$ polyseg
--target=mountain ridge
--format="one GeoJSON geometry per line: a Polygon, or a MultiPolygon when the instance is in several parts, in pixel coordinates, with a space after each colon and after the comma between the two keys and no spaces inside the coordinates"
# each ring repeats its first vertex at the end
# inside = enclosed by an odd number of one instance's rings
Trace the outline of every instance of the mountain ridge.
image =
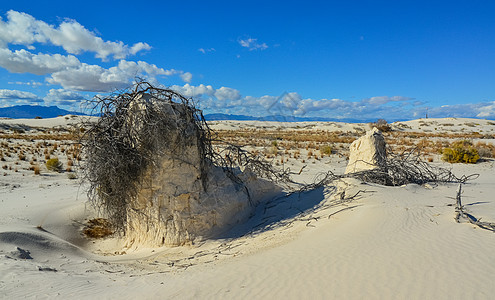
{"type": "Polygon", "coordinates": [[[15,106],[0,108],[0,117],[17,119],[24,118],[28,119],[31,118],[53,118],[62,115],[84,115],[83,113],[75,112],[59,108],[56,106],[46,106],[24,105],[15,106]]]}

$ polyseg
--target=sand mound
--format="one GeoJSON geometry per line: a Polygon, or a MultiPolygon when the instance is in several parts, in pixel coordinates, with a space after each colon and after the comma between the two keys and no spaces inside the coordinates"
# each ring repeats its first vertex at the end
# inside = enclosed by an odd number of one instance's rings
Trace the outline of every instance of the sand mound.
{"type": "MultiPolygon", "coordinates": [[[[11,245],[21,249],[25,252],[29,252],[32,258],[38,258],[56,255],[59,253],[71,253],[75,255],[82,255],[84,251],[64,240],[59,238],[56,236],[40,230],[39,232],[12,232],[14,231],[6,232],[0,232],[0,246],[2,246],[1,250],[8,251],[8,248],[13,248],[5,245],[11,245]]],[[[22,250],[16,250],[21,251],[18,255],[22,255],[22,250]]]]}

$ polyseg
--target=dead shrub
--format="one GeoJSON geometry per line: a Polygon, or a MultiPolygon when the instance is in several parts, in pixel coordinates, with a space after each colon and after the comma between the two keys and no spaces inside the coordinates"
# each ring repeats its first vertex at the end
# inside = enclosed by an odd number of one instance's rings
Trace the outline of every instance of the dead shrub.
{"type": "MultiPolygon", "coordinates": [[[[117,231],[125,234],[128,210],[131,202],[141,188],[143,175],[150,166],[157,165],[163,152],[174,159],[181,159],[186,151],[191,145],[193,136],[200,157],[198,167],[200,175],[201,188],[207,191],[208,173],[212,165],[220,166],[231,180],[238,184],[243,184],[234,169],[241,165],[248,168],[260,177],[287,180],[289,173],[276,171],[272,165],[259,157],[255,157],[240,147],[228,143],[217,152],[213,151],[211,132],[200,110],[196,108],[191,100],[172,90],[153,87],[150,83],[141,81],[132,88],[103,98],[96,96],[94,102],[95,113],[101,116],[96,123],[85,124],[87,128],[82,140],[85,157],[83,168],[84,178],[89,184],[88,197],[93,205],[104,213],[117,231]]],[[[79,148],[75,148],[74,158],[79,159],[79,148]]]]}
{"type": "Polygon", "coordinates": [[[479,143],[476,143],[475,148],[477,149],[478,153],[481,158],[491,158],[495,157],[495,147],[494,145],[481,142],[477,142],[479,143]]]}

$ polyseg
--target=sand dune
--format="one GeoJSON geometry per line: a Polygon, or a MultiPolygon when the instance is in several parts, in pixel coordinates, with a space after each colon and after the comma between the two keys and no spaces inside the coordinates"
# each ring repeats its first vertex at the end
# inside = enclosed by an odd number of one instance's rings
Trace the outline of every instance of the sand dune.
{"type": "MultiPolygon", "coordinates": [[[[84,221],[97,215],[87,203],[83,187],[63,174],[46,174],[38,176],[23,171],[0,177],[0,297],[5,299],[61,297],[83,299],[106,298],[187,299],[336,299],[458,299],[462,298],[491,299],[495,293],[495,234],[468,223],[456,223],[454,219],[457,184],[387,187],[347,179],[306,193],[272,199],[260,205],[251,219],[227,232],[220,239],[200,241],[188,246],[168,248],[122,249],[118,239],[88,240],[80,234],[84,221]],[[342,190],[347,197],[358,194],[355,198],[339,202],[342,190]]],[[[495,171],[493,159],[473,165],[434,163],[450,169],[457,175],[479,173],[479,177],[463,185],[462,199],[466,209],[487,221],[495,221],[495,171]]],[[[329,169],[343,173],[346,159],[334,157],[311,164],[296,178],[302,182],[311,182],[319,171],[329,169]]],[[[441,119],[419,127],[419,121],[402,122],[412,128],[432,130],[441,123],[455,123],[454,127],[473,129],[462,124],[478,122],[475,129],[490,133],[495,126],[484,120],[453,120],[441,119]]],[[[275,125],[243,122],[225,122],[215,126],[271,126],[275,125]]],[[[340,128],[358,126],[354,124],[340,124],[340,128]]],[[[291,123],[285,126],[302,126],[291,123]]]]}

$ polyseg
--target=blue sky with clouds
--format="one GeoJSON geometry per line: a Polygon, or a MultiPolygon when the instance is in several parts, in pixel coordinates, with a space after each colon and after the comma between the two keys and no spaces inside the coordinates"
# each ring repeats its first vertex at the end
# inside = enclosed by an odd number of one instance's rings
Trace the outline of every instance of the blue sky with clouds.
{"type": "Polygon", "coordinates": [[[137,75],[154,83],[169,86],[198,101],[206,113],[216,112],[262,116],[278,113],[307,117],[408,119],[424,117],[426,110],[431,117],[473,117],[495,119],[495,1],[213,1],[141,1],[32,1],[18,0],[0,5],[0,107],[22,104],[53,105],[78,111],[81,103],[99,93],[106,93],[129,86],[137,75]]]}

